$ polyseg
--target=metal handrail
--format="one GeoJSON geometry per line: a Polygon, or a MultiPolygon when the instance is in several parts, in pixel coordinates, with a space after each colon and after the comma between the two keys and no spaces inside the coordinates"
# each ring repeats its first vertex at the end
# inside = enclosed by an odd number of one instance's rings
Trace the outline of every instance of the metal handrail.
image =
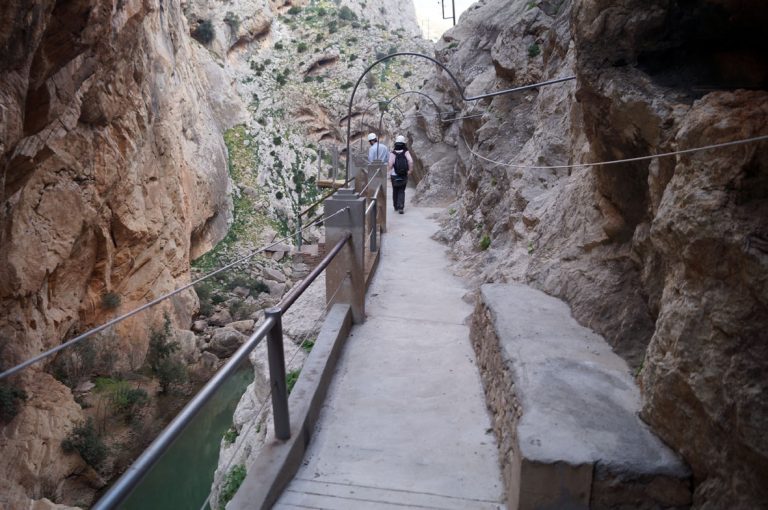
{"type": "Polygon", "coordinates": [[[294,303],[309,286],[327,267],[343,247],[351,238],[351,233],[347,233],[337,243],[325,256],[306,277],[287,294],[277,306],[285,311],[294,303]]]}
{"type": "Polygon", "coordinates": [[[165,452],[211,399],[228,378],[236,372],[265,336],[269,335],[269,361],[276,437],[283,439],[290,437],[290,430],[285,383],[285,365],[282,347],[282,336],[281,317],[295,302],[327,267],[351,238],[351,233],[347,233],[309,274],[287,295],[283,298],[278,306],[267,310],[265,321],[195,396],[96,504],[91,508],[95,510],[105,510],[114,508],[125,500],[165,452]],[[278,344],[280,349],[273,349],[278,344]]]}
{"type": "MultiPolygon", "coordinates": [[[[152,300],[140,306],[87,331],[59,345],[45,351],[0,373],[0,380],[13,376],[30,366],[41,361],[90,337],[145,310],[198,284],[216,275],[246,262],[251,258],[283,242],[291,239],[293,235],[274,241],[258,249],[253,250],[249,253],[233,262],[219,268],[152,300]]],[[[299,233],[317,224],[313,222],[296,231],[299,233]]],[[[334,215],[342,212],[338,210],[334,215]]]]}
{"type": "Polygon", "coordinates": [[[274,324],[274,318],[268,317],[265,321],[193,398],[107,492],[92,508],[92,510],[105,510],[114,508],[122,502],[139,483],[165,452],[230,376],[236,372],[242,362],[248,359],[250,352],[258,345],[274,324]]]}

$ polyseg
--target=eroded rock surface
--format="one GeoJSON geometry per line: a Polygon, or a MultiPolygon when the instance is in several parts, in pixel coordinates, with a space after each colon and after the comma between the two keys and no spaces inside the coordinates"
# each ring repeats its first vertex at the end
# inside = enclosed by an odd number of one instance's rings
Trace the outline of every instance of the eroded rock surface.
{"type": "Polygon", "coordinates": [[[574,74],[576,81],[464,105],[447,77],[437,75],[430,90],[468,119],[442,123],[439,130],[414,121],[409,133],[427,172],[418,189],[424,199],[455,191],[458,198],[449,208],[440,237],[451,244],[459,272],[478,283],[522,281],[567,301],[578,321],[602,334],[639,375],[644,403],[642,417],[692,466],[694,481],[694,508],[757,508],[768,501],[763,482],[768,476],[768,450],[754,432],[768,426],[765,334],[768,319],[766,237],[768,197],[765,142],[610,166],[592,166],[588,163],[642,156],[764,135],[768,132],[768,63],[760,26],[768,17],[768,11],[756,2],[703,2],[694,7],[682,2],[598,1],[486,2],[475,4],[437,46],[437,57],[455,72],[467,96],[574,74]],[[454,165],[437,153],[447,143],[459,156],[454,165]],[[573,168],[530,168],[572,164],[584,164],[573,168]]]}
{"type": "MultiPolygon", "coordinates": [[[[4,344],[2,364],[6,368],[60,343],[64,339],[179,286],[188,278],[190,259],[207,250],[225,234],[231,213],[223,129],[238,119],[230,114],[241,109],[222,85],[226,81],[203,48],[191,43],[178,1],[123,1],[81,0],[69,2],[11,0],[0,7],[0,169],[0,337],[4,344]]],[[[83,415],[67,389],[53,378],[39,374],[45,363],[31,368],[17,381],[30,396],[22,412],[3,428],[3,452],[21,452],[2,456],[2,492],[15,504],[39,492],[39,480],[54,480],[45,495],[70,503],[89,501],[93,493],[79,494],[57,483],[74,484],[84,466],[61,452],[61,439],[83,415]],[[40,420],[56,424],[48,438],[40,434],[40,420]]],[[[121,324],[117,368],[131,364],[125,352],[146,351],[149,329],[162,323],[162,306],[121,324]]],[[[191,291],[177,296],[166,308],[174,321],[187,328],[197,300],[191,291]]]]}

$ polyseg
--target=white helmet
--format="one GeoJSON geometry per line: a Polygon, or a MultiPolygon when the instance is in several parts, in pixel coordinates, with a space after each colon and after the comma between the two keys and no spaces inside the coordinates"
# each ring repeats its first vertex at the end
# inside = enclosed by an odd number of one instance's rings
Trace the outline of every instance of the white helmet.
{"type": "Polygon", "coordinates": [[[377,137],[375,133],[370,133],[367,138],[369,142],[370,141],[373,141],[377,139],[377,137]]]}
{"type": "Polygon", "coordinates": [[[406,142],[406,138],[402,135],[398,135],[395,140],[396,143],[404,143],[406,142]]]}

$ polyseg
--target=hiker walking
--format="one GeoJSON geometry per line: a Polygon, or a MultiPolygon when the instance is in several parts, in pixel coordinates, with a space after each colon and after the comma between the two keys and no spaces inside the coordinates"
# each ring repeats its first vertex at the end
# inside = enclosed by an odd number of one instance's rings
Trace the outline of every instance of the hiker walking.
{"type": "Polygon", "coordinates": [[[394,209],[401,214],[404,214],[405,194],[405,190],[407,183],[408,176],[411,172],[413,167],[413,161],[406,145],[404,136],[398,135],[396,138],[393,150],[389,155],[388,166],[388,170],[391,178],[393,193],[393,201],[394,209]]]}
{"type": "Polygon", "coordinates": [[[386,145],[379,142],[376,134],[371,132],[368,136],[368,141],[370,146],[368,153],[368,159],[369,163],[380,162],[386,162],[388,159],[388,155],[389,151],[386,145]]]}

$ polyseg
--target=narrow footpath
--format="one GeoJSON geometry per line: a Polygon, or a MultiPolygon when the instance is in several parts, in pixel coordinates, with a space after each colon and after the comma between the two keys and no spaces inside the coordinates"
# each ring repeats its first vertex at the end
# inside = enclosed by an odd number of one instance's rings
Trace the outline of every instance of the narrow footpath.
{"type": "Polygon", "coordinates": [[[345,347],[302,466],[274,508],[279,509],[385,509],[402,508],[503,510],[503,490],[495,443],[465,319],[473,310],[461,297],[469,290],[449,272],[445,247],[430,238],[438,227],[432,216],[440,209],[413,207],[408,202],[404,216],[388,211],[388,232],[384,237],[380,265],[368,293],[366,304],[367,322],[354,327],[345,347]]]}

